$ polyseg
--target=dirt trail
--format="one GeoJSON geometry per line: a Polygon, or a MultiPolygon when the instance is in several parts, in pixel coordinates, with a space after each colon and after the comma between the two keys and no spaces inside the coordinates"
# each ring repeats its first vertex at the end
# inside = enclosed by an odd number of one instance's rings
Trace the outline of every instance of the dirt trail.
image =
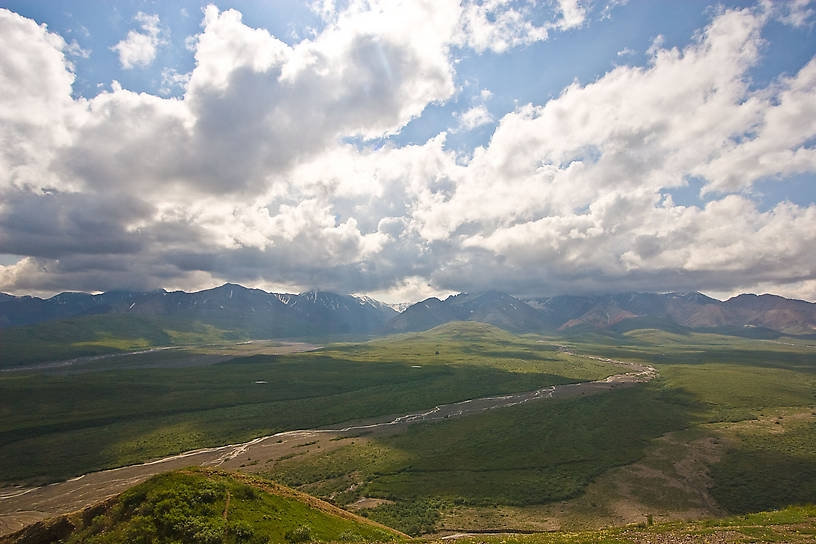
{"type": "Polygon", "coordinates": [[[33,522],[78,510],[117,494],[156,474],[194,465],[251,471],[254,463],[261,459],[277,459],[300,451],[296,447],[312,442],[324,451],[337,447],[339,442],[330,439],[356,432],[392,432],[412,424],[454,418],[502,407],[512,406],[545,399],[564,398],[594,394],[649,381],[656,377],[657,371],[651,366],[591,356],[589,357],[627,368],[626,372],[597,381],[550,386],[533,391],[474,399],[438,406],[426,411],[371,420],[346,426],[307,430],[294,430],[257,438],[248,442],[195,450],[140,464],[86,474],[69,480],[34,488],[17,487],[0,489],[0,536],[13,532],[33,522]]]}
{"type": "Polygon", "coordinates": [[[225,506],[222,517],[225,521],[227,520],[231,497],[229,490],[227,490],[226,493],[226,497],[225,506]]]}

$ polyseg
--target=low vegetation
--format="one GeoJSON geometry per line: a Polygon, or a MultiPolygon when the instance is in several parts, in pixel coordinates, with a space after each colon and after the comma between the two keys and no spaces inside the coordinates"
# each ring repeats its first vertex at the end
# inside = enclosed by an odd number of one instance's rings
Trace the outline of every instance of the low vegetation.
{"type": "MultiPolygon", "coordinates": [[[[97,370],[89,366],[62,372],[0,373],[0,474],[5,481],[41,482],[62,479],[93,470],[130,464],[194,448],[239,442],[285,430],[314,427],[375,416],[398,414],[481,396],[531,390],[547,385],[599,378],[619,371],[606,363],[577,360],[529,339],[520,339],[487,325],[445,325],[436,331],[354,346],[341,346],[317,352],[283,356],[262,355],[236,358],[220,364],[173,368],[173,358],[192,359],[202,355],[191,349],[162,354],[168,367],[97,370]],[[480,337],[487,354],[467,353],[480,337]],[[502,355],[489,354],[498,337],[501,341],[502,355]]],[[[131,358],[158,356],[146,353],[131,358]]]]}
{"type": "Polygon", "coordinates": [[[791,544],[812,543],[816,537],[816,506],[811,505],[721,519],[716,519],[693,522],[678,522],[650,525],[646,522],[640,524],[601,530],[570,532],[552,532],[537,534],[482,534],[466,536],[455,541],[460,544],[637,544],[645,543],[666,544],[732,543],[737,544],[763,542],[775,542],[791,544]]]}
{"type": "Polygon", "coordinates": [[[108,314],[53,321],[31,326],[11,328],[0,328],[0,369],[71,358],[109,354],[148,349],[158,346],[191,345],[240,340],[245,337],[244,333],[219,329],[211,325],[194,321],[115,314],[108,314]]]}
{"type": "Polygon", "coordinates": [[[22,544],[37,542],[37,535],[50,525],[53,539],[68,544],[173,543],[196,544],[248,544],[318,542],[332,541],[377,542],[402,540],[403,535],[276,484],[255,477],[201,469],[188,469],[157,476],[96,507],[57,522],[40,524],[12,539],[22,544]]]}
{"type": "MultiPolygon", "coordinates": [[[[532,505],[560,501],[579,495],[604,471],[639,460],[651,440],[671,432],[676,440],[700,440],[721,444],[703,469],[711,476],[712,494],[723,510],[738,513],[816,502],[813,447],[816,442],[816,361],[811,347],[804,343],[772,342],[710,334],[679,335],[662,331],[635,331],[629,334],[547,339],[546,347],[563,344],[570,350],[646,362],[659,359],[660,378],[651,384],[592,397],[534,404],[439,423],[414,426],[401,435],[364,438],[333,452],[291,459],[276,465],[269,475],[346,505],[365,495],[395,501],[367,510],[366,514],[416,534],[438,528],[442,513],[465,506],[532,505]]],[[[652,477],[628,482],[631,492],[658,511],[667,504],[666,497],[636,485],[658,482],[652,477]]],[[[663,456],[661,463],[643,470],[675,474],[686,459],[663,456]]],[[[494,346],[479,345],[479,353],[499,350],[494,346]]],[[[513,523],[490,516],[491,523],[513,523]]],[[[593,511],[587,503],[584,514],[591,517],[593,511]]]]}
{"type": "Polygon", "coordinates": [[[574,349],[589,353],[605,353],[634,360],[656,361],[666,387],[686,392],[702,406],[700,423],[727,443],[723,457],[711,466],[712,495],[728,512],[739,513],[782,507],[791,504],[816,503],[816,392],[816,346],[808,339],[787,338],[766,340],[700,333],[676,334],[658,330],[640,330],[617,336],[612,335],[570,339],[574,349]]]}
{"type": "MultiPolygon", "coordinates": [[[[0,544],[43,544],[51,542],[99,544],[120,543],[236,544],[241,543],[297,544],[303,542],[388,542],[409,541],[404,535],[277,484],[254,477],[202,469],[187,469],[158,476],[118,496],[80,512],[35,524],[15,534],[0,538],[0,544]]],[[[624,544],[632,543],[693,544],[704,542],[753,543],[757,542],[812,543],[816,537],[816,505],[792,507],[725,518],[689,522],[653,523],[650,517],[642,523],[600,530],[525,534],[499,534],[481,533],[460,535],[455,541],[462,544],[624,544]]],[[[411,517],[432,521],[436,509],[432,501],[420,501],[404,507],[416,511],[411,517]]],[[[397,521],[407,516],[397,508],[382,509],[383,518],[389,510],[397,521]]],[[[425,538],[411,541],[432,544],[450,541],[425,538]]]]}
{"type": "MultiPolygon", "coordinates": [[[[535,389],[545,385],[596,379],[622,371],[602,357],[654,363],[660,374],[653,382],[591,396],[531,403],[438,422],[413,425],[403,432],[338,437],[332,448],[306,447],[274,460],[254,460],[251,469],[304,491],[349,507],[364,498],[361,514],[411,534],[433,533],[456,511],[458,520],[476,520],[468,512],[502,511],[472,525],[473,529],[492,530],[516,526],[512,512],[530,514],[538,507],[595,496],[592,485],[616,489],[607,476],[640,462],[641,477],[626,482],[629,496],[638,503],[637,520],[665,518],[706,505],[708,511],[740,513],[816,503],[816,349],[804,339],[757,339],[711,334],[641,330],[562,336],[516,335],[479,323],[452,323],[424,333],[399,335],[360,344],[335,344],[316,352],[282,356],[258,355],[189,368],[87,369],[82,372],[0,373],[0,472],[7,481],[47,481],[203,446],[242,441],[281,430],[338,424],[345,421],[412,412],[469,398],[535,389]],[[673,478],[677,481],[693,460],[697,489],[684,489],[681,501],[649,488],[673,478]],[[695,444],[707,444],[711,452],[691,458],[695,444]]],[[[693,535],[695,531],[732,531],[719,525],[664,526],[567,535],[512,537],[533,542],[645,541],[663,534],[693,535]]],[[[590,499],[574,510],[586,519],[601,515],[608,505],[590,499]]],[[[811,518],[811,506],[783,511],[811,518]]],[[[289,535],[290,541],[313,538],[302,529],[289,535]]],[[[180,350],[189,358],[202,351],[180,350]]],[[[558,512],[550,512],[558,528],[558,512]]],[[[776,528],[756,532],[771,535],[776,528]]]]}
{"type": "Polygon", "coordinates": [[[278,463],[268,476],[326,498],[332,498],[341,504],[347,504],[362,496],[388,499],[397,503],[380,506],[367,512],[372,518],[412,534],[427,532],[446,505],[529,505],[566,499],[580,494],[594,477],[612,467],[630,463],[638,459],[650,440],[670,431],[688,426],[694,417],[695,405],[681,394],[650,386],[617,391],[592,397],[533,403],[437,423],[411,426],[406,432],[391,436],[355,438],[347,445],[322,455],[292,458],[278,463]],[[353,492],[338,490],[353,485],[353,492]]]}

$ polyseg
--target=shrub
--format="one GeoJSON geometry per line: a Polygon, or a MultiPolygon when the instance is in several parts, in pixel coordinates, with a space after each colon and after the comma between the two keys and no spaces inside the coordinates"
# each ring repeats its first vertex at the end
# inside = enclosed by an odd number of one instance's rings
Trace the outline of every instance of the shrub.
{"type": "Polygon", "coordinates": [[[309,541],[312,539],[311,528],[307,525],[301,525],[292,530],[287,532],[285,535],[286,540],[293,544],[295,544],[309,541]]]}

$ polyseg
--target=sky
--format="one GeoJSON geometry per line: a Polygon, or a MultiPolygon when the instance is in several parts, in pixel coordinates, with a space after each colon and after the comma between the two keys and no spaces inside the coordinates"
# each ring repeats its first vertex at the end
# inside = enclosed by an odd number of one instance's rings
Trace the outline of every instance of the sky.
{"type": "Polygon", "coordinates": [[[493,289],[523,296],[625,292],[701,291],[721,299],[741,292],[774,293],[816,302],[816,1],[590,0],[350,0],[201,2],[0,0],[0,231],[0,292],[46,296],[64,291],[165,288],[192,291],[232,282],[281,293],[317,289],[369,295],[387,302],[412,302],[431,296],[493,289]]]}

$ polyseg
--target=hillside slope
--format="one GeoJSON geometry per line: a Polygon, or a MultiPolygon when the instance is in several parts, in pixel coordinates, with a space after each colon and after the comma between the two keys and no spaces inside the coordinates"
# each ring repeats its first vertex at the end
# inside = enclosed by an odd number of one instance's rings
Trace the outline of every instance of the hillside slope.
{"type": "Polygon", "coordinates": [[[113,498],[77,513],[34,524],[16,533],[0,539],[0,544],[36,544],[93,542],[98,544],[127,542],[176,543],[259,543],[331,541],[396,541],[407,537],[403,534],[304,494],[270,481],[248,475],[208,469],[190,468],[157,476],[113,498]]]}
{"type": "MultiPolygon", "coordinates": [[[[117,496],[75,513],[36,523],[16,533],[0,538],[0,544],[152,543],[215,544],[249,543],[356,542],[396,542],[410,540],[406,535],[284,486],[246,474],[196,468],[159,475],[117,496]]],[[[801,505],[778,510],[710,520],[653,524],[649,516],[640,524],[597,530],[570,532],[552,531],[533,534],[479,532],[457,534],[455,541],[461,544],[516,544],[643,543],[668,544],[785,542],[792,544],[813,542],[816,537],[816,505],[801,505]]],[[[419,542],[452,542],[437,536],[415,540],[419,542]]]]}

